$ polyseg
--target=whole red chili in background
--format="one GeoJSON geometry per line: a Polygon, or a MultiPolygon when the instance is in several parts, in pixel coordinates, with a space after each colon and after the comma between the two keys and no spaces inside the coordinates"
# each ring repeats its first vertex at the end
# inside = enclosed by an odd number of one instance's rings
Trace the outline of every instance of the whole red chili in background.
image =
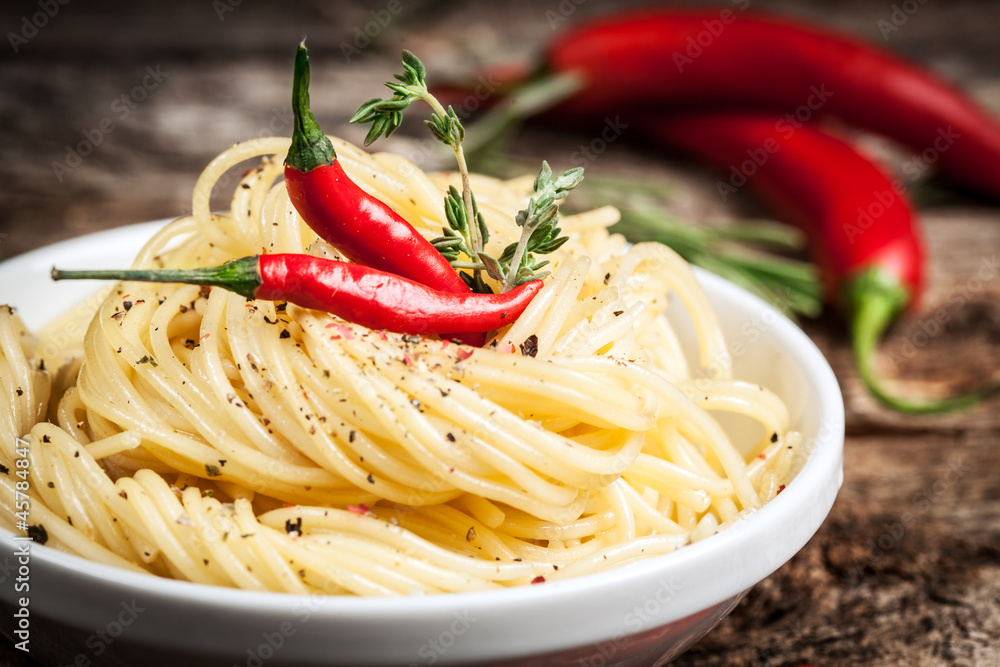
{"type": "Polygon", "coordinates": [[[656,8],[603,16],[567,28],[546,47],[540,69],[549,74],[576,72],[586,80],[581,90],[551,110],[549,116],[564,125],[568,119],[598,121],[608,114],[625,114],[633,110],[702,108],[775,111],[791,127],[801,123],[795,112],[803,108],[812,119],[829,113],[850,125],[895,139],[920,153],[935,148],[937,152],[936,166],[955,183],[995,197],[1000,196],[1000,123],[970,98],[939,77],[887,51],[853,38],[785,18],[749,13],[730,8],[688,10],[656,8]]]}
{"type": "Polygon", "coordinates": [[[248,298],[291,302],[302,307],[326,311],[346,320],[369,328],[418,335],[452,332],[476,334],[496,330],[514,321],[524,310],[542,286],[542,280],[531,281],[501,294],[455,293],[443,292],[400,276],[359,264],[300,254],[271,254],[241,258],[219,266],[190,269],[132,270],[52,270],[52,279],[106,279],[151,282],[173,282],[218,286],[248,298]]]}
{"type": "Polygon", "coordinates": [[[939,412],[974,404],[998,387],[993,387],[941,400],[912,400],[892,395],[872,365],[879,340],[893,320],[905,307],[915,307],[922,293],[924,277],[924,244],[907,195],[875,164],[847,142],[816,126],[805,126],[786,136],[776,129],[775,117],[767,114],[707,113],[656,117],[642,122],[643,136],[668,149],[680,149],[725,171],[747,159],[747,150],[765,151],[766,157],[746,182],[785,220],[803,229],[809,238],[812,255],[821,270],[829,300],[840,304],[848,319],[857,366],[863,380],[875,396],[893,408],[906,412],[939,412]]]}
{"type": "Polygon", "coordinates": [[[769,114],[722,112],[661,116],[643,121],[638,127],[645,138],[674,152],[680,150],[726,171],[748,160],[748,150],[763,154],[746,181],[782,219],[801,228],[809,238],[813,259],[820,268],[828,301],[850,305],[851,281],[868,268],[877,268],[885,278],[904,290],[895,309],[914,304],[922,293],[924,280],[924,246],[907,193],[895,187],[885,172],[841,138],[811,125],[786,136],[775,128],[775,118],[769,114]],[[858,211],[867,209],[880,197],[876,218],[859,219],[858,211]]]}
{"type": "Polygon", "coordinates": [[[843,141],[813,128],[827,114],[862,129],[886,135],[920,152],[934,149],[937,166],[956,184],[1000,197],[1000,124],[973,101],[942,79],[884,50],[845,36],[788,19],[738,12],[732,8],[687,10],[670,8],[640,10],[599,17],[570,27],[545,48],[543,60],[533,69],[507,66],[490,71],[507,74],[502,88],[507,94],[528,80],[537,87],[537,77],[574,74],[584,80],[580,89],[538,116],[555,127],[594,127],[611,114],[627,123],[642,123],[631,136],[683,150],[726,171],[744,162],[751,151],[773,141],[775,148],[748,182],[781,216],[805,230],[812,240],[812,254],[826,281],[828,300],[839,303],[847,313],[858,369],[871,392],[887,405],[906,412],[936,412],[973,404],[1000,386],[938,401],[906,400],[888,392],[872,366],[879,337],[904,307],[915,308],[921,294],[925,257],[906,194],[865,157],[843,141]]]}

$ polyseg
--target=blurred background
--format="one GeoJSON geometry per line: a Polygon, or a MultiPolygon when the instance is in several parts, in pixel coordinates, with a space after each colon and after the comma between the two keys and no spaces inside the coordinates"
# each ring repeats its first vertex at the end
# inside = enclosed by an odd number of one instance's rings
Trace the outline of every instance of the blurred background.
{"type": "MultiPolygon", "coordinates": [[[[568,24],[615,9],[652,3],[575,0],[470,3],[424,0],[331,1],[191,0],[157,3],[37,0],[1,4],[0,19],[6,43],[0,47],[0,260],[64,239],[107,228],[187,214],[196,177],[212,157],[234,143],[261,136],[290,134],[291,59],[297,42],[307,36],[313,63],[312,101],[324,130],[360,144],[366,130],[346,121],[364,100],[385,94],[381,84],[398,70],[401,48],[420,55],[434,79],[467,75],[479,65],[532,58],[568,24]]],[[[854,372],[844,327],[834,311],[801,323],[833,364],[845,393],[848,435],[845,485],[827,524],[801,554],[754,590],[731,617],[680,660],[678,665],[1000,665],[1000,401],[946,417],[907,417],[882,409],[862,388],[854,372]],[[918,518],[900,534],[894,528],[905,512],[918,518]]],[[[902,54],[946,77],[1000,116],[1000,3],[990,0],[745,0],[685,5],[742,6],[792,15],[849,33],[902,54]]],[[[904,365],[885,369],[917,392],[941,393],[976,387],[1000,368],[1000,281],[995,276],[972,290],[941,331],[904,365]]],[[[943,190],[931,180],[911,184],[932,257],[923,312],[932,312],[967,287],[981,260],[1000,248],[1000,207],[943,190]]],[[[587,165],[588,175],[641,180],[662,188],[664,209],[686,221],[767,216],[751,195],[721,202],[711,173],[682,159],[653,153],[624,138],[587,165]]],[[[558,171],[572,166],[572,155],[590,138],[528,127],[515,132],[505,150],[512,170],[534,171],[543,157],[558,171]]],[[[427,168],[451,166],[426,148],[428,134],[420,123],[407,124],[378,150],[396,150],[427,168]]],[[[915,313],[892,329],[883,350],[889,356],[921,328],[920,313],[915,313]]],[[[891,167],[903,158],[896,149],[864,136],[863,144],[891,167]]],[[[0,665],[33,665],[30,659],[4,644],[0,665]]]]}

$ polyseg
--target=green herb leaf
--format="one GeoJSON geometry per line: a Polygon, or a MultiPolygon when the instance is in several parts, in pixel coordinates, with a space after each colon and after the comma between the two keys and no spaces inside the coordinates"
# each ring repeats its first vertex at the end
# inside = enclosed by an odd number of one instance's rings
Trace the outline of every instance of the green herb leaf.
{"type": "Polygon", "coordinates": [[[516,243],[506,247],[500,260],[507,268],[502,290],[506,291],[517,285],[537,277],[531,267],[536,266],[534,255],[551,253],[563,245],[569,238],[560,235],[561,229],[555,226],[559,215],[558,202],[566,197],[570,191],[582,182],[584,170],[578,167],[568,170],[556,178],[547,162],[543,161],[542,166],[534,182],[535,197],[530,198],[527,207],[516,214],[515,221],[522,229],[521,239],[516,243]]]}
{"type": "Polygon", "coordinates": [[[445,198],[445,208],[446,218],[449,223],[450,227],[468,241],[468,218],[464,205],[462,195],[454,186],[449,186],[449,191],[445,198]]]}
{"type": "Polygon", "coordinates": [[[413,85],[418,85],[425,86],[426,70],[421,60],[414,54],[407,50],[402,50],[402,58],[404,70],[404,81],[413,85]]]}
{"type": "Polygon", "coordinates": [[[484,252],[478,253],[478,255],[483,264],[488,275],[495,280],[503,280],[503,268],[498,260],[484,252]]]}
{"type": "Polygon", "coordinates": [[[384,83],[395,94],[388,99],[374,98],[361,105],[351,118],[349,122],[362,124],[371,123],[372,125],[365,139],[365,146],[369,145],[382,136],[389,137],[401,125],[403,112],[412,102],[429,94],[424,79],[426,72],[419,60],[411,52],[403,51],[404,74],[394,76],[400,83],[390,81],[384,83]]]}
{"type": "Polygon", "coordinates": [[[371,122],[378,114],[377,108],[384,101],[379,98],[375,98],[363,103],[350,119],[350,123],[364,123],[371,122]]]}

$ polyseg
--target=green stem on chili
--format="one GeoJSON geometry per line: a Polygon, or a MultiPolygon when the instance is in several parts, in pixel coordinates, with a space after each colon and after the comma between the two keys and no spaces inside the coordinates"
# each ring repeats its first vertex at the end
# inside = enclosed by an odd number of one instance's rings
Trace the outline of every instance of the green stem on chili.
{"type": "Polygon", "coordinates": [[[188,269],[110,270],[66,270],[53,267],[51,271],[51,280],[78,280],[82,279],[105,280],[128,280],[142,282],[181,283],[206,286],[219,287],[249,299],[256,298],[256,294],[262,283],[258,256],[249,256],[227,262],[221,265],[208,267],[197,267],[188,269]]]}
{"type": "Polygon", "coordinates": [[[332,165],[337,157],[332,143],[320,127],[311,109],[309,93],[310,71],[308,54],[304,41],[298,47],[294,63],[292,104],[293,114],[293,131],[291,144],[285,162],[304,173],[308,172],[318,167],[332,165]]]}
{"type": "Polygon", "coordinates": [[[883,383],[883,379],[874,367],[878,344],[887,328],[904,309],[909,301],[909,293],[898,281],[879,267],[872,267],[846,283],[843,290],[845,306],[848,311],[848,318],[856,365],[863,382],[873,396],[886,405],[900,412],[914,414],[928,414],[941,413],[972,406],[1000,390],[1000,382],[975,391],[938,400],[917,400],[904,398],[893,394],[883,383]]]}

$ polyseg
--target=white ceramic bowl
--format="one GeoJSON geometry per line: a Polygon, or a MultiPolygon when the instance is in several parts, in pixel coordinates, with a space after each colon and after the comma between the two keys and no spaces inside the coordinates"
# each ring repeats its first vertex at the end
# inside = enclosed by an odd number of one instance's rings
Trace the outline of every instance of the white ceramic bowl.
{"type": "MultiPolygon", "coordinates": [[[[4,533],[0,551],[3,622],[10,637],[18,597],[30,598],[30,651],[45,664],[198,665],[534,665],[660,665],[683,652],[732,610],[748,589],[781,566],[807,542],[827,516],[842,481],[843,401],[834,375],[816,346],[796,327],[755,296],[700,270],[698,275],[716,307],[733,350],[738,377],[765,383],[788,403],[795,427],[805,433],[807,446],[797,476],[778,497],[742,523],[674,553],[604,573],[575,579],[491,592],[388,599],[309,597],[240,591],[143,576],[97,564],[41,546],[32,547],[28,561],[30,592],[14,592],[18,564],[12,534],[4,533]]],[[[63,267],[123,267],[162,221],[116,229],[49,246],[0,264],[0,303],[14,303],[30,327],[37,327],[95,292],[95,283],[52,283],[47,276],[53,263],[63,267]]]]}

